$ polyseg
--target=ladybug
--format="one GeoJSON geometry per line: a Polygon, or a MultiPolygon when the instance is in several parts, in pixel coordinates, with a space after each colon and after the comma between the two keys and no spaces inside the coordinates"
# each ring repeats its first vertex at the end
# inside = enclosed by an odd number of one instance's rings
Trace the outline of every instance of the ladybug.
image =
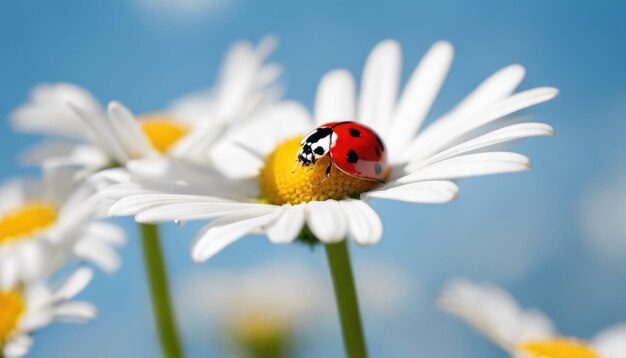
{"type": "Polygon", "coordinates": [[[384,183],[389,170],[384,144],[378,135],[371,129],[365,125],[350,121],[326,123],[320,126],[306,136],[299,145],[303,146],[297,154],[297,160],[303,167],[307,167],[326,155],[330,155],[330,163],[326,170],[326,176],[322,181],[330,176],[331,168],[333,164],[344,173],[352,177],[384,183]]]}

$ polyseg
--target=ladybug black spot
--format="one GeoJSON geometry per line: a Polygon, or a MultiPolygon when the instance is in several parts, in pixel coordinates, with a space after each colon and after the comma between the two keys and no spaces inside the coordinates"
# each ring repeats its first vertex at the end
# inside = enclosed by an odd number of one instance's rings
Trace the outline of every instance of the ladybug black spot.
{"type": "Polygon", "coordinates": [[[361,135],[360,131],[356,129],[352,128],[349,131],[350,135],[353,137],[360,137],[361,135]]]}
{"type": "Polygon", "coordinates": [[[324,153],[324,149],[320,146],[319,146],[315,148],[314,153],[318,155],[323,155],[324,153]]]}
{"type": "Polygon", "coordinates": [[[357,153],[353,150],[349,150],[347,154],[347,160],[348,162],[353,164],[357,162],[358,162],[359,159],[357,153]]]}

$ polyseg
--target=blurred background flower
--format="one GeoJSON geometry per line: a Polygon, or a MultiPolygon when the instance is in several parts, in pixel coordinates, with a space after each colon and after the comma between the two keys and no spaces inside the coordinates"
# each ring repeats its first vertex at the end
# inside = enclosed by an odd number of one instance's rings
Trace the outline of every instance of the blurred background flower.
{"type": "MultiPolygon", "coordinates": [[[[520,90],[549,84],[561,89],[560,97],[548,106],[537,107],[532,114],[554,126],[558,135],[550,140],[533,140],[516,147],[533,159],[534,170],[523,174],[466,180],[460,200],[442,207],[373,202],[386,225],[384,238],[375,250],[353,250],[354,262],[392,261],[418,289],[410,302],[397,306],[401,314],[385,314],[387,325],[363,316],[372,356],[405,356],[458,357],[462,356],[499,357],[503,353],[461,323],[437,311],[433,299],[446,280],[458,274],[507,286],[524,307],[541,307],[567,336],[591,337],[604,328],[626,320],[622,299],[626,296],[625,273],[615,250],[589,250],[598,242],[619,243],[619,232],[593,231],[582,219],[589,211],[597,218],[615,215],[621,203],[615,196],[595,194],[594,189],[620,184],[624,163],[624,100],[626,93],[626,52],[620,45],[626,35],[626,4],[603,2],[548,3],[544,1],[506,2],[491,0],[479,4],[464,1],[363,3],[354,1],[266,2],[239,0],[218,8],[205,7],[191,18],[173,11],[154,11],[130,1],[87,2],[76,0],[1,2],[0,7],[0,112],[6,117],[27,98],[32,87],[41,82],[71,82],[89,89],[103,103],[118,98],[139,114],[150,111],[179,96],[213,84],[222,55],[233,42],[243,38],[256,43],[266,33],[276,34],[282,44],[271,59],[285,66],[286,98],[303,101],[310,109],[320,75],[341,66],[359,74],[362,70],[363,60],[376,42],[393,37],[403,44],[406,58],[402,81],[406,81],[410,68],[432,43],[443,38],[455,44],[457,61],[427,122],[449,109],[489,74],[511,63],[521,63],[529,70],[520,90]],[[592,210],[588,200],[598,200],[592,210]]],[[[138,242],[132,238],[122,252],[124,265],[116,276],[98,274],[79,299],[95,303],[100,316],[88,326],[56,325],[41,333],[32,351],[32,357],[62,356],[66,357],[157,356],[159,351],[152,324],[138,242]]],[[[302,246],[276,247],[259,238],[244,241],[205,265],[192,265],[187,246],[198,225],[190,224],[182,229],[170,224],[164,228],[165,248],[173,282],[184,277],[251,267],[285,256],[325,273],[323,254],[302,246]]],[[[0,174],[5,180],[17,174],[35,174],[35,168],[20,168],[16,157],[41,138],[12,133],[7,119],[0,124],[0,174]]],[[[315,339],[297,349],[300,357],[326,356],[342,351],[338,324],[332,320],[325,325],[315,325],[315,339]]],[[[223,348],[208,338],[197,340],[190,335],[185,342],[189,357],[221,354],[223,348]]],[[[363,266],[354,268],[358,286],[365,285],[363,266]]],[[[131,220],[115,220],[129,230],[130,236],[137,235],[131,220]]],[[[181,292],[174,292],[177,302],[184,300],[181,292]]],[[[182,331],[190,332],[185,320],[182,331]]]]}
{"type": "MultiPolygon", "coordinates": [[[[319,332],[336,323],[336,306],[330,277],[326,269],[284,257],[280,257],[267,261],[260,262],[248,267],[228,269],[207,270],[183,277],[173,289],[181,298],[176,305],[182,322],[195,341],[209,341],[224,354],[231,352],[232,356],[273,357],[290,357],[297,351],[297,347],[309,347],[322,342],[319,332]]],[[[362,282],[358,292],[364,316],[380,324],[389,323],[387,318],[399,313],[416,298],[416,285],[408,273],[389,263],[377,262],[368,262],[367,266],[356,266],[360,269],[362,282]]]]}
{"type": "Polygon", "coordinates": [[[455,279],[449,283],[437,301],[443,310],[463,320],[498,346],[512,357],[524,358],[626,358],[626,323],[605,329],[590,339],[565,336],[557,331],[549,317],[539,310],[522,308],[510,294],[501,288],[493,285],[476,283],[462,279],[455,279]]]}

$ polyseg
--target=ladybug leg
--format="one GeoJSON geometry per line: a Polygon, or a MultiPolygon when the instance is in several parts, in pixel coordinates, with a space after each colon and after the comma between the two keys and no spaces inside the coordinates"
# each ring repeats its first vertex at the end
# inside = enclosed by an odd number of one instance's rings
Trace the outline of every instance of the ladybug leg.
{"type": "Polygon", "coordinates": [[[296,159],[294,166],[291,171],[290,173],[293,174],[296,170],[298,167],[298,166],[300,163],[298,159],[296,159]]]}
{"type": "MultiPolygon", "coordinates": [[[[332,156],[329,155],[329,163],[325,171],[325,177],[316,185],[318,186],[322,183],[330,176],[333,163],[332,156]]],[[[331,133],[329,136],[329,147],[327,148],[330,148],[332,144],[332,137],[334,133],[335,132],[331,132],[331,133]]]]}
{"type": "Polygon", "coordinates": [[[326,169],[324,178],[318,182],[319,183],[315,186],[317,187],[323,183],[327,178],[329,178],[333,164],[333,163],[331,160],[330,162],[326,169]]]}

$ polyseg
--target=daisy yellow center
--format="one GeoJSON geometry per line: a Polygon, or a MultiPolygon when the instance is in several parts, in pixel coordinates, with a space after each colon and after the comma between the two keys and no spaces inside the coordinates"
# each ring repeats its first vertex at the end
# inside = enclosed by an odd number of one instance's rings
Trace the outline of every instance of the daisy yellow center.
{"type": "Polygon", "coordinates": [[[0,291],[0,346],[1,348],[8,339],[15,331],[18,325],[19,320],[25,309],[25,302],[22,294],[18,291],[8,291],[4,292],[0,291]]]}
{"type": "Polygon", "coordinates": [[[265,164],[261,170],[258,178],[261,194],[263,200],[276,205],[291,204],[314,201],[321,201],[331,199],[341,199],[356,196],[361,193],[372,189],[379,183],[353,177],[346,174],[333,165],[329,177],[324,180],[327,167],[331,163],[328,155],[319,159],[316,163],[306,167],[296,164],[297,153],[300,149],[300,142],[302,138],[294,138],[281,143],[266,159],[265,164]]]}
{"type": "Polygon", "coordinates": [[[235,331],[239,339],[250,344],[265,343],[281,339],[283,337],[287,334],[287,328],[282,320],[269,314],[261,312],[257,312],[249,315],[238,322],[235,328],[235,331]]]}
{"type": "Polygon", "coordinates": [[[171,116],[160,114],[152,115],[143,116],[140,124],[143,131],[154,148],[161,153],[165,153],[167,151],[183,137],[189,132],[189,128],[185,125],[174,120],[171,116]]]}
{"type": "Polygon", "coordinates": [[[530,357],[535,358],[600,358],[597,354],[593,352],[589,346],[582,342],[577,340],[564,338],[556,338],[554,339],[526,342],[520,345],[519,349],[530,357]]]}
{"type": "Polygon", "coordinates": [[[44,229],[52,225],[56,222],[57,216],[56,210],[50,205],[43,203],[31,203],[25,205],[6,214],[0,218],[0,244],[26,237],[44,229]]]}

